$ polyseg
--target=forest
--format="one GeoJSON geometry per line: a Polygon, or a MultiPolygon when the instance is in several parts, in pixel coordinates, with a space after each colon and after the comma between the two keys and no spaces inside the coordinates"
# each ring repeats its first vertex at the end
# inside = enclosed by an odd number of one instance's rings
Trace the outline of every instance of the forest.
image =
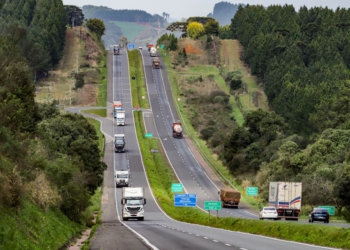
{"type": "Polygon", "coordinates": [[[333,205],[350,220],[350,198],[348,190],[350,183],[350,142],[349,138],[350,128],[350,87],[349,83],[350,69],[350,9],[332,9],[317,7],[309,9],[301,7],[297,12],[292,5],[274,5],[267,7],[249,5],[245,7],[240,6],[229,27],[232,39],[238,39],[244,47],[242,58],[249,66],[252,74],[257,75],[267,95],[272,112],[257,111],[246,114],[243,126],[234,128],[232,134],[225,143],[225,148],[221,156],[230,170],[241,182],[248,181],[258,186],[262,192],[262,198],[268,199],[268,185],[270,181],[303,181],[303,204],[316,205],[333,205]]]}
{"type": "Polygon", "coordinates": [[[62,56],[65,43],[66,29],[69,23],[67,13],[61,0],[47,0],[43,1],[29,0],[4,0],[0,6],[0,26],[5,28],[0,30],[0,112],[1,116],[0,123],[0,207],[9,207],[16,211],[21,211],[23,203],[28,201],[46,211],[50,209],[58,209],[71,220],[78,223],[84,224],[86,220],[84,212],[90,203],[90,198],[103,181],[103,173],[106,168],[105,163],[101,161],[101,154],[98,144],[98,138],[94,128],[82,115],[68,114],[61,114],[57,107],[57,103],[43,104],[35,103],[35,80],[33,76],[39,71],[47,72],[59,61],[62,56]]]}

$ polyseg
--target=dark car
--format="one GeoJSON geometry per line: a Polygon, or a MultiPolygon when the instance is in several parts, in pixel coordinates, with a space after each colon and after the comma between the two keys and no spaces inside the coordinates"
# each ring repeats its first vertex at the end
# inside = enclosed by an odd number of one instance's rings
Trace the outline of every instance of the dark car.
{"type": "Polygon", "coordinates": [[[315,221],[323,221],[325,223],[329,223],[329,217],[330,217],[329,213],[327,209],[318,208],[314,208],[312,212],[309,215],[309,222],[311,223],[315,221]]]}

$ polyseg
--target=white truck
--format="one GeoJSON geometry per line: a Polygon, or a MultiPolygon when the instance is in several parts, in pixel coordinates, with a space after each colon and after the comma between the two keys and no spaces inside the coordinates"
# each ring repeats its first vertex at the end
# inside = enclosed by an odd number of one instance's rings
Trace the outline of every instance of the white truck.
{"type": "Polygon", "coordinates": [[[114,148],[115,152],[125,152],[125,145],[126,143],[125,138],[125,134],[114,134],[114,148]]]}
{"type": "Polygon", "coordinates": [[[122,197],[121,201],[122,207],[122,218],[124,221],[130,219],[134,218],[138,220],[144,220],[144,205],[146,204],[146,200],[144,197],[144,188],[142,187],[123,187],[122,192],[122,197]]]}
{"type": "Polygon", "coordinates": [[[125,110],[117,110],[116,113],[116,125],[118,126],[120,125],[125,126],[125,110]]]}
{"type": "Polygon", "coordinates": [[[269,205],[276,207],[278,214],[278,219],[284,218],[287,220],[297,220],[301,210],[302,185],[303,183],[297,182],[270,182],[269,191],[269,205]]]}
{"type": "Polygon", "coordinates": [[[129,187],[130,178],[130,174],[129,170],[118,170],[116,171],[115,172],[115,179],[116,187],[123,186],[129,187]]]}
{"type": "Polygon", "coordinates": [[[150,50],[150,56],[152,57],[156,57],[157,55],[157,49],[155,47],[151,47],[150,50]]]}

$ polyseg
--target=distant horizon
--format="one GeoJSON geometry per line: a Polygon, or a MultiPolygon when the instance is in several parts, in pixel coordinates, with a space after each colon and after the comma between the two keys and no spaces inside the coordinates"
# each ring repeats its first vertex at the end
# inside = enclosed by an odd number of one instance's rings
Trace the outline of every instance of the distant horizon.
{"type": "Polygon", "coordinates": [[[350,6],[350,1],[340,0],[308,0],[310,1],[301,0],[240,0],[236,2],[215,0],[179,0],[175,1],[161,0],[154,0],[150,3],[145,1],[136,0],[132,1],[123,1],[119,3],[109,0],[99,0],[97,5],[95,0],[63,0],[63,5],[74,5],[80,7],[87,5],[100,6],[106,7],[117,10],[127,9],[128,10],[142,10],[153,15],[157,14],[162,16],[162,12],[168,13],[171,19],[179,20],[182,18],[186,18],[196,16],[207,16],[208,14],[213,12],[215,4],[221,2],[228,2],[234,4],[239,4],[262,5],[266,7],[273,5],[293,5],[296,11],[298,11],[302,5],[308,8],[315,7],[327,7],[334,10],[339,7],[348,9],[350,6]]]}

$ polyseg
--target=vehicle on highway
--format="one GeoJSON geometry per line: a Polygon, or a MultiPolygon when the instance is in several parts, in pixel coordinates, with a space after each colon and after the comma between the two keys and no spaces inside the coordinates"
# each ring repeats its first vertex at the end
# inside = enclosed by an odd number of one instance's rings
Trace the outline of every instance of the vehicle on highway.
{"type": "Polygon", "coordinates": [[[116,125],[118,126],[120,125],[125,126],[125,111],[123,110],[117,110],[116,113],[116,125]]]}
{"type": "Polygon", "coordinates": [[[223,188],[219,190],[220,199],[222,202],[222,207],[231,207],[238,208],[239,203],[241,198],[241,193],[238,191],[234,189],[230,188],[223,188]]]}
{"type": "Polygon", "coordinates": [[[323,208],[315,208],[310,212],[309,217],[309,223],[313,223],[315,221],[323,221],[325,223],[329,223],[329,220],[330,216],[328,210],[323,208]]]}
{"type": "Polygon", "coordinates": [[[280,218],[278,218],[278,213],[276,208],[274,207],[269,206],[267,207],[262,207],[264,208],[260,211],[259,215],[259,219],[261,220],[268,219],[280,220],[280,218]]]}
{"type": "Polygon", "coordinates": [[[125,152],[125,146],[126,142],[125,139],[125,135],[123,134],[115,134],[114,137],[114,148],[115,152],[125,152]]]}
{"type": "Polygon", "coordinates": [[[144,197],[144,188],[142,187],[123,187],[122,192],[122,197],[121,201],[122,207],[122,217],[124,221],[130,219],[134,218],[138,220],[144,220],[144,205],[146,204],[146,200],[144,197]]]}
{"type": "Polygon", "coordinates": [[[114,45],[113,47],[114,55],[119,55],[120,53],[120,46],[118,45],[114,45]]]}
{"type": "Polygon", "coordinates": [[[157,69],[161,68],[160,67],[160,61],[159,57],[153,57],[152,60],[152,68],[157,69]]]}
{"type": "Polygon", "coordinates": [[[140,49],[138,50],[142,50],[142,46],[138,47],[140,49]]]}
{"type": "Polygon", "coordinates": [[[116,187],[124,186],[128,187],[129,185],[130,178],[130,174],[129,170],[119,170],[115,171],[115,177],[116,187]]]}
{"type": "Polygon", "coordinates": [[[276,207],[278,214],[278,218],[285,218],[285,220],[296,220],[297,222],[301,209],[302,183],[298,182],[270,182],[269,191],[269,206],[276,207]]]}
{"type": "Polygon", "coordinates": [[[183,136],[182,131],[183,133],[182,124],[179,122],[174,122],[172,126],[173,133],[173,137],[176,138],[183,138],[183,136]]]}

